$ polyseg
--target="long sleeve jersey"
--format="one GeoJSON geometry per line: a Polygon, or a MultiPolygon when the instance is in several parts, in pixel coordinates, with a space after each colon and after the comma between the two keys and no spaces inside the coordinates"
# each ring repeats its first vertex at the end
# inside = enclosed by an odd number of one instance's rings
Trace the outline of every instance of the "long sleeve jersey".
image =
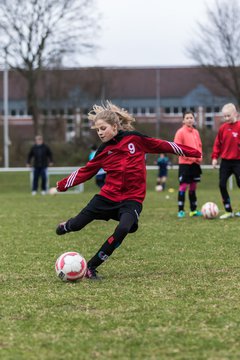
{"type": "Polygon", "coordinates": [[[231,160],[240,160],[240,121],[236,121],[235,123],[225,123],[220,126],[219,130],[214,142],[212,154],[212,159],[218,159],[220,156],[222,159],[231,160]]]}
{"type": "MultiPolygon", "coordinates": [[[[198,131],[194,128],[183,125],[176,133],[174,138],[174,142],[179,143],[177,144],[187,145],[196,149],[200,152],[202,152],[202,144],[200,136],[198,131]]],[[[195,163],[200,164],[202,160],[202,158],[187,157],[179,157],[179,164],[191,164],[195,163]]]]}
{"type": "Polygon", "coordinates": [[[100,191],[101,195],[113,201],[119,202],[125,200],[134,200],[142,203],[145,197],[146,189],[146,174],[145,153],[171,153],[183,156],[187,156],[202,157],[199,151],[187,146],[179,145],[175,143],[148,137],[134,131],[119,131],[116,137],[100,146],[94,158],[85,165],[74,172],[69,176],[61,180],[57,184],[58,191],[65,191],[69,188],[84,182],[96,174],[100,168],[103,168],[107,174],[105,184],[100,191]]]}

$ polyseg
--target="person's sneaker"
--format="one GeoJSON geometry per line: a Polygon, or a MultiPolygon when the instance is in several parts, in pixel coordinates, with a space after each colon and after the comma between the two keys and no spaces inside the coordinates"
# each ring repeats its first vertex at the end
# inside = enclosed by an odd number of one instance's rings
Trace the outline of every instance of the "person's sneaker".
{"type": "Polygon", "coordinates": [[[194,211],[190,211],[189,216],[191,217],[195,217],[202,216],[202,215],[201,211],[195,210],[194,211]]]}
{"type": "Polygon", "coordinates": [[[56,230],[56,234],[59,235],[63,235],[67,233],[68,231],[66,227],[66,222],[62,222],[64,223],[60,223],[57,227],[56,230]]]}
{"type": "Polygon", "coordinates": [[[92,268],[88,268],[86,272],[85,277],[90,280],[101,281],[102,279],[102,277],[98,275],[98,271],[96,269],[92,268]]]}
{"type": "Polygon", "coordinates": [[[36,191],[32,191],[32,195],[34,196],[38,193],[36,191]]]}
{"type": "Polygon", "coordinates": [[[235,215],[236,217],[240,217],[240,211],[239,211],[235,213],[235,215]]]}
{"type": "Polygon", "coordinates": [[[182,218],[185,217],[185,211],[182,210],[178,212],[178,218],[182,218]]]}
{"type": "Polygon", "coordinates": [[[42,190],[41,193],[41,195],[46,195],[46,191],[42,190]]]}
{"type": "Polygon", "coordinates": [[[234,217],[234,213],[232,212],[225,212],[224,214],[220,216],[220,219],[225,220],[226,219],[233,218],[234,217]]]}

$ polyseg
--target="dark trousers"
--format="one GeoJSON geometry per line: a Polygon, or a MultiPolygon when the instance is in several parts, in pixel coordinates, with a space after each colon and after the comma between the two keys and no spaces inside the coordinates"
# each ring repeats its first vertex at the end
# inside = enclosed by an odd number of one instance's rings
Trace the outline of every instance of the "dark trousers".
{"type": "Polygon", "coordinates": [[[226,211],[232,212],[232,210],[230,198],[227,188],[227,182],[230,176],[233,174],[235,175],[237,186],[240,187],[240,160],[228,160],[222,159],[220,166],[219,177],[219,187],[222,197],[224,206],[226,211]]]}
{"type": "Polygon", "coordinates": [[[41,178],[41,189],[42,191],[46,191],[47,189],[47,168],[45,167],[35,167],[33,171],[33,176],[32,191],[37,191],[38,187],[39,178],[41,178]]]}

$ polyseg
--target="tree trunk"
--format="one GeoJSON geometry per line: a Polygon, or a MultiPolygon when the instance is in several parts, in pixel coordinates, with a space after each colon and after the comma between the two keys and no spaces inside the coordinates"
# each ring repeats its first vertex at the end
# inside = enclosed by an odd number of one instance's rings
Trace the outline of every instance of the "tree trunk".
{"type": "Polygon", "coordinates": [[[27,103],[28,107],[28,112],[32,117],[34,132],[35,136],[41,133],[41,129],[39,115],[38,101],[37,92],[37,83],[38,75],[36,71],[31,71],[31,70],[25,72],[25,76],[28,83],[27,103]]]}

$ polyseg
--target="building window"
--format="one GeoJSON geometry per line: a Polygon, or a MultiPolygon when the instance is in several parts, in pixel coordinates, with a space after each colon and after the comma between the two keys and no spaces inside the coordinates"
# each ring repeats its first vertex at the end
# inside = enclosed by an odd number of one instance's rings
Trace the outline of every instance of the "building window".
{"type": "Polygon", "coordinates": [[[220,113],[220,107],[214,107],[214,112],[216,113],[220,113]]]}
{"type": "Polygon", "coordinates": [[[187,108],[186,107],[182,107],[182,114],[184,114],[187,110],[187,108]]]}
{"type": "Polygon", "coordinates": [[[171,112],[171,111],[170,107],[165,107],[165,112],[166,114],[170,114],[171,112]]]}
{"type": "Polygon", "coordinates": [[[205,122],[206,127],[210,129],[213,127],[213,118],[211,116],[207,116],[209,117],[206,117],[205,122]]]}
{"type": "Polygon", "coordinates": [[[190,109],[194,114],[195,112],[195,107],[190,107],[190,109]]]}
{"type": "Polygon", "coordinates": [[[72,140],[75,136],[75,125],[73,117],[69,118],[67,118],[66,125],[66,139],[68,142],[72,141],[72,140]]]}
{"type": "Polygon", "coordinates": [[[11,114],[12,116],[16,116],[16,110],[12,109],[14,110],[11,110],[11,114]]]}
{"type": "Polygon", "coordinates": [[[67,133],[71,132],[75,130],[75,126],[73,118],[69,118],[68,117],[66,126],[67,128],[67,133]]]}
{"type": "Polygon", "coordinates": [[[211,113],[212,112],[212,108],[210,107],[206,107],[206,111],[207,113],[211,113]]]}
{"type": "Polygon", "coordinates": [[[142,107],[141,110],[141,114],[143,114],[143,116],[146,112],[146,109],[142,107]]]}
{"type": "Polygon", "coordinates": [[[19,115],[22,116],[24,115],[24,110],[21,109],[19,112],[19,115]]]}
{"type": "Polygon", "coordinates": [[[174,107],[173,110],[174,114],[178,114],[179,110],[178,111],[178,107],[174,107]]]}
{"type": "Polygon", "coordinates": [[[138,114],[138,108],[134,107],[133,110],[133,114],[138,114]]]}
{"type": "Polygon", "coordinates": [[[149,113],[152,114],[156,113],[155,112],[155,111],[154,107],[150,107],[149,109],[149,113]]]}

